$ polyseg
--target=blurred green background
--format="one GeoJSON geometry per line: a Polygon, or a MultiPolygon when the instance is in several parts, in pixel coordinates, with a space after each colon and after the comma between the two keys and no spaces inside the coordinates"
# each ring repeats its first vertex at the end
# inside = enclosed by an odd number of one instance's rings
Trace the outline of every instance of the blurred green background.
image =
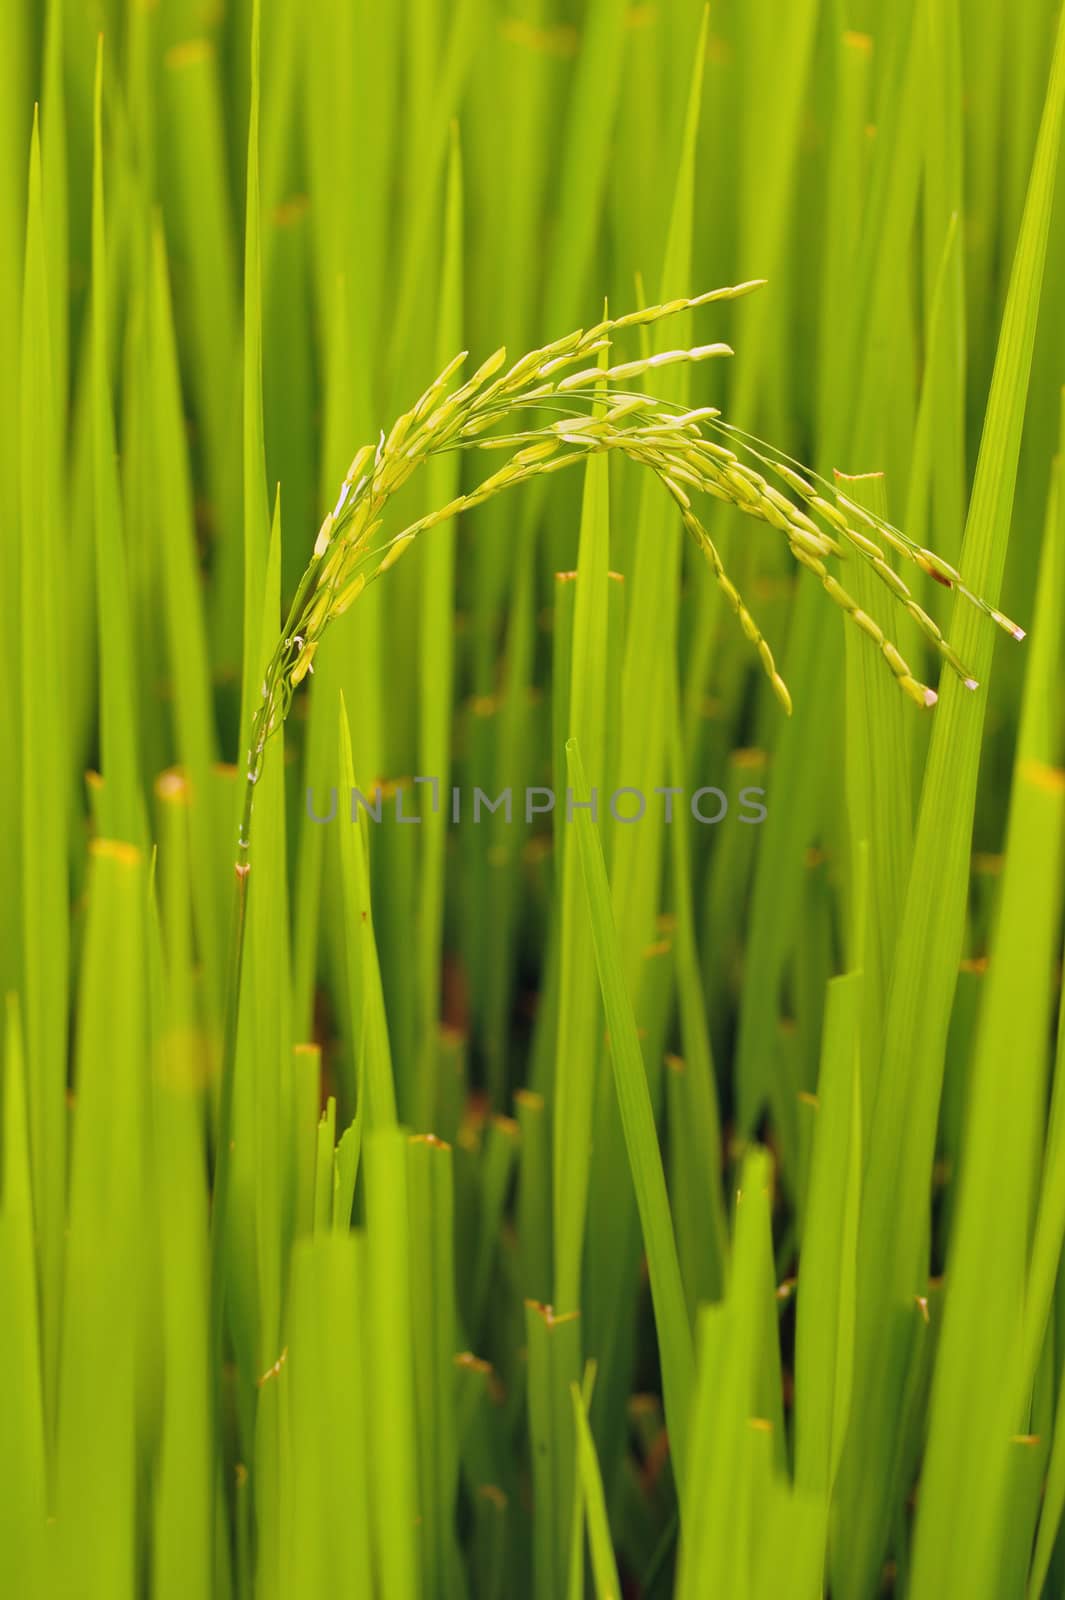
{"type": "MultiPolygon", "coordinates": [[[[1059,498],[1065,214],[1057,200],[1065,56],[1052,0],[657,0],[263,0],[3,3],[0,61],[0,752],[0,980],[7,1000],[0,1155],[0,1592],[22,1596],[454,1596],[1019,1597],[1063,1594],[1065,1161],[1060,1028],[1065,509],[1059,498]],[[783,667],[796,707],[788,721],[672,506],[625,463],[508,495],[425,537],[333,627],[258,791],[225,1206],[219,1204],[219,1092],[239,785],[261,670],[352,455],[392,426],[457,351],[522,353],[603,316],[757,277],[767,288],[664,325],[677,347],[727,339],[736,358],[661,375],[664,399],[715,407],[940,553],[1031,633],[1019,648],[923,577],[917,592],[982,680],[975,695],[946,680],[934,712],[919,713],[771,531],[713,503],[707,525],[783,667]],[[599,823],[607,878],[597,881],[561,817],[448,827],[413,776],[487,791],[568,784],[564,742],[576,732],[594,783],[725,789],[733,811],[720,826],[599,823]],[[423,814],[419,828],[315,826],[305,796],[382,782],[423,814]],[[734,822],[743,787],[766,790],[765,824],[734,822]]],[[[478,460],[437,457],[394,506],[396,529],[477,482],[478,460]]],[[[936,683],[921,636],[860,584],[855,595],[936,683]]]]}

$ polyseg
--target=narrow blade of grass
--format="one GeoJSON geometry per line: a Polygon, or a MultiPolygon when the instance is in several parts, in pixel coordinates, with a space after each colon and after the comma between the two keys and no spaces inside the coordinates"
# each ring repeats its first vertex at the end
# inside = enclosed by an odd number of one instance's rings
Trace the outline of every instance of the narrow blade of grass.
{"type": "Polygon", "coordinates": [[[356,786],[352,757],[351,736],[345,705],[341,696],[339,735],[339,764],[345,808],[339,820],[348,987],[352,1034],[351,1047],[357,1063],[357,1117],[367,1130],[396,1124],[396,1097],[370,902],[365,824],[361,810],[353,821],[349,809],[356,786]]]}
{"type": "Polygon", "coordinates": [[[771,1251],[769,1208],[770,1163],[766,1152],[755,1149],[746,1156],[738,1193],[732,1271],[727,1299],[721,1304],[701,1309],[699,1325],[699,1373],[690,1430],[689,1456],[686,1463],[689,1503],[699,1511],[682,1522],[682,1537],[676,1594],[682,1600],[718,1591],[745,1600],[751,1591],[751,1546],[748,1542],[758,1513],[759,1439],[772,1424],[756,1410],[765,1320],[764,1296],[773,1289],[765,1280],[766,1254],[771,1251]]]}
{"type": "Polygon", "coordinates": [[[525,1315],[528,1356],[528,1407],[535,1516],[533,1547],[534,1592],[538,1600],[553,1600],[567,1591],[576,1472],[576,1448],[569,1386],[578,1379],[580,1368],[580,1323],[576,1312],[555,1316],[551,1307],[527,1301],[525,1315]]]}
{"type": "Polygon", "coordinates": [[[578,745],[572,738],[566,744],[570,782],[578,807],[574,820],[584,880],[589,921],[610,1041],[609,1054],[651,1280],[674,1468],[679,1484],[683,1481],[688,1413],[692,1384],[692,1345],[660,1151],[631,1000],[626,987],[616,926],[613,917],[601,843],[589,812],[589,792],[578,745]]]}
{"type": "Polygon", "coordinates": [[[408,1198],[411,1234],[411,1302],[414,1332],[414,1374],[418,1435],[419,1498],[424,1596],[445,1600],[462,1592],[455,1520],[458,1479],[458,1457],[453,1368],[456,1351],[456,1322],[453,1255],[452,1165],[450,1148],[433,1137],[415,1137],[408,1142],[408,1198]]]}
{"type": "Polygon", "coordinates": [[[161,888],[165,890],[164,911],[153,931],[165,972],[162,997],[155,996],[153,1067],[149,1111],[154,1172],[158,1195],[162,1395],[160,1457],[151,1510],[153,1587],[162,1600],[179,1600],[191,1584],[208,1593],[212,1579],[213,1551],[212,1452],[208,1285],[209,1281],[207,1195],[202,1179],[205,1162],[204,1115],[208,1045],[196,1029],[191,973],[192,944],[191,907],[188,893],[192,804],[187,784],[173,775],[156,786],[162,818],[161,888]]]}
{"type": "Polygon", "coordinates": [[[263,391],[260,180],[260,41],[261,13],[260,0],[253,0],[251,43],[251,103],[248,129],[246,203],[244,254],[242,437],[244,586],[243,591],[243,661],[238,761],[242,760],[252,715],[260,700],[260,620],[262,616],[270,516],[267,496],[263,391]]]}
{"type": "Polygon", "coordinates": [[[860,1211],[862,1143],[859,1055],[860,1051],[863,975],[851,974],[829,983],[809,1193],[806,1206],[801,1257],[796,1331],[795,1378],[796,1483],[800,1489],[829,1498],[846,1435],[853,1366],[857,1229],[860,1211]]]}
{"type": "MultiPolygon", "coordinates": [[[[418,1127],[426,1132],[435,1130],[437,1039],[441,982],[448,780],[450,771],[454,674],[454,644],[451,621],[454,601],[455,529],[451,524],[440,526],[421,556],[421,639],[419,772],[432,779],[431,793],[438,798],[424,817],[418,944],[419,1004],[419,1084],[418,1127]]],[[[461,147],[457,130],[453,127],[448,168],[443,269],[436,352],[440,371],[463,344],[462,282],[463,278],[462,234],[464,213],[461,147]]],[[[459,491],[460,457],[432,462],[428,496],[431,504],[448,504],[459,491]]]]}
{"type": "Polygon", "coordinates": [[[140,784],[136,711],[132,688],[136,678],[131,621],[128,564],[124,546],[108,362],[108,278],[104,206],[103,110],[104,48],[102,37],[98,40],[94,97],[93,215],[92,227],[92,408],[94,515],[100,671],[100,722],[101,766],[104,782],[101,798],[103,826],[108,835],[141,844],[147,835],[140,784]]]}
{"type": "Polygon", "coordinates": [[[3,1116],[3,1158],[0,1194],[0,1281],[6,1313],[0,1324],[0,1354],[12,1383],[10,1407],[5,1420],[5,1442],[0,1505],[0,1580],[10,1593],[43,1598],[46,1500],[44,1403],[34,1238],[34,1220],[24,1055],[17,997],[11,993],[6,1002],[2,1092],[3,1116]]]}
{"type": "MultiPolygon", "coordinates": [[[[581,1279],[599,1043],[600,1009],[595,987],[593,953],[584,934],[583,892],[577,842],[565,825],[561,831],[560,976],[553,1110],[554,1150],[553,1234],[555,1250],[554,1302],[562,1313],[580,1308],[581,1279]]],[[[602,793],[605,752],[604,742],[607,599],[610,527],[608,463],[602,459],[588,463],[585,485],[572,624],[569,702],[565,733],[586,748],[597,793],[602,793]]]]}
{"type": "Polygon", "coordinates": [[[217,754],[206,625],[195,552],[193,506],[188,464],[182,443],[183,421],[180,381],[164,240],[159,220],[153,225],[149,328],[153,413],[154,468],[161,522],[160,541],[163,564],[169,661],[174,689],[178,752],[191,788],[190,822],[196,868],[192,881],[208,1002],[215,1025],[220,1028],[222,1012],[221,972],[225,913],[215,863],[208,807],[208,779],[217,754]]]}
{"type": "Polygon", "coordinates": [[[571,1383],[570,1388],[577,1441],[577,1459],[597,1600],[619,1600],[621,1589],[612,1543],[602,1480],[588,1419],[585,1399],[578,1383],[571,1383]]]}
{"type": "Polygon", "coordinates": [[[64,1232],[67,1133],[66,1092],[70,930],[67,862],[69,831],[64,749],[69,730],[65,710],[64,608],[58,513],[54,489],[59,468],[59,443],[56,437],[48,311],[40,145],[35,123],[30,156],[20,377],[20,620],[21,828],[21,959],[35,1219],[41,1294],[44,1396],[49,1432],[54,1425],[64,1232]]]}
{"type": "Polygon", "coordinates": [[[140,1228],[144,1214],[145,1090],[143,1067],[148,1043],[144,961],[146,889],[143,863],[136,849],[125,842],[99,841],[93,846],[88,923],[82,964],[75,1080],[77,1107],[73,1139],[56,1464],[56,1588],[73,1590],[91,1600],[134,1600],[137,1529],[135,1478],[137,1346],[139,1314],[140,1228]]]}
{"type": "Polygon", "coordinates": [[[421,1593],[421,1560],[416,1524],[418,1513],[418,1484],[410,1287],[409,1214],[407,1195],[407,1137],[399,1128],[381,1127],[367,1134],[365,1156],[368,1233],[370,1315],[367,1320],[368,1360],[376,1401],[374,1413],[367,1416],[369,1456],[374,1468],[371,1484],[371,1512],[375,1537],[376,1565],[384,1590],[401,1596],[421,1593]],[[381,1417],[383,1425],[375,1425],[374,1417],[381,1417]]]}

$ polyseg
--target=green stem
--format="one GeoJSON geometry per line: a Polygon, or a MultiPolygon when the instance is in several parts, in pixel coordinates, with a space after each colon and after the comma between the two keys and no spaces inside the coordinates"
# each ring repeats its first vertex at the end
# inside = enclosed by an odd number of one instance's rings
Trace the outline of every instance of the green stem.
{"type": "MultiPolygon", "coordinates": [[[[225,1246],[228,1218],[233,1130],[233,1110],[246,927],[252,815],[255,790],[262,768],[263,748],[273,725],[278,686],[283,677],[287,646],[312,589],[318,561],[312,561],[302,577],[266,675],[262,700],[252,723],[252,743],[248,754],[235,864],[222,1055],[216,1131],[210,1238],[211,1358],[219,1452],[223,1454],[224,1430],[223,1372],[225,1348],[225,1246]]],[[[277,726],[283,725],[285,708],[283,704],[277,726]]]]}
{"type": "Polygon", "coordinates": [[[215,1165],[210,1237],[211,1349],[219,1441],[223,1432],[222,1376],[224,1349],[225,1273],[225,1243],[231,1168],[232,1124],[241,985],[245,939],[251,816],[255,782],[250,770],[246,782],[235,867],[235,884],[232,911],[224,1029],[215,1150],[215,1165]]]}

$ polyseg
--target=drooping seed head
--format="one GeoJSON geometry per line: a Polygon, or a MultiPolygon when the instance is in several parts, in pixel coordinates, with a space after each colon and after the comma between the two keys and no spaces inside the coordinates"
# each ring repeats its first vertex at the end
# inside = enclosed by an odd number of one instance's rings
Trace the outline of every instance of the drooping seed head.
{"type": "Polygon", "coordinates": [[[459,389],[448,391],[468,356],[464,351],[447,364],[414,406],[354,456],[332,511],[323,519],[296,603],[267,673],[252,740],[255,776],[266,738],[283,722],[294,687],[313,670],[314,651],[329,621],[345,612],[375,578],[390,569],[419,535],[519,484],[579,465],[595,453],[619,451],[636,465],[653,471],[674,501],[785,709],[792,705],[768,645],[724,569],[708,532],[694,510],[693,496],[722,501],[784,535],[794,559],[815,574],[828,596],[878,650],[906,694],[920,706],[934,705],[937,695],[917,678],[872,616],[856,603],[825,562],[856,556],[866,564],[968,689],[977,683],[887,559],[884,547],[958,593],[1018,640],[1024,631],[966,587],[953,567],[822,479],[722,419],[717,407],[682,408],[649,395],[611,391],[609,386],[649,377],[660,369],[732,355],[731,346],[713,342],[608,365],[606,354],[614,335],[754,291],[763,281],[754,281],[650,306],[575,332],[527,353],[506,370],[506,350],[498,348],[459,389]],[[510,452],[505,465],[471,489],[398,531],[382,548],[374,545],[389,502],[424,461],[444,450],[481,448],[510,452]],[[545,405],[554,414],[541,421],[545,405]]]}

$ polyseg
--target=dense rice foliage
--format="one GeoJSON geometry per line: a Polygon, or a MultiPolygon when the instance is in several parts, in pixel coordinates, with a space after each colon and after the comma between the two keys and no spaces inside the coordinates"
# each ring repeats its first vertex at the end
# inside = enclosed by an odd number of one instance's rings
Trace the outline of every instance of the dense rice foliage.
{"type": "Polygon", "coordinates": [[[1065,1593],[1065,1033],[1061,977],[1065,859],[1065,501],[1059,491],[1065,346],[1065,207],[1056,202],[1065,89],[1065,22],[1054,0],[504,0],[132,0],[5,0],[0,68],[0,753],[0,1373],[0,1595],[6,1600],[463,1600],[665,1600],[1040,1600],[1065,1593]]]}

